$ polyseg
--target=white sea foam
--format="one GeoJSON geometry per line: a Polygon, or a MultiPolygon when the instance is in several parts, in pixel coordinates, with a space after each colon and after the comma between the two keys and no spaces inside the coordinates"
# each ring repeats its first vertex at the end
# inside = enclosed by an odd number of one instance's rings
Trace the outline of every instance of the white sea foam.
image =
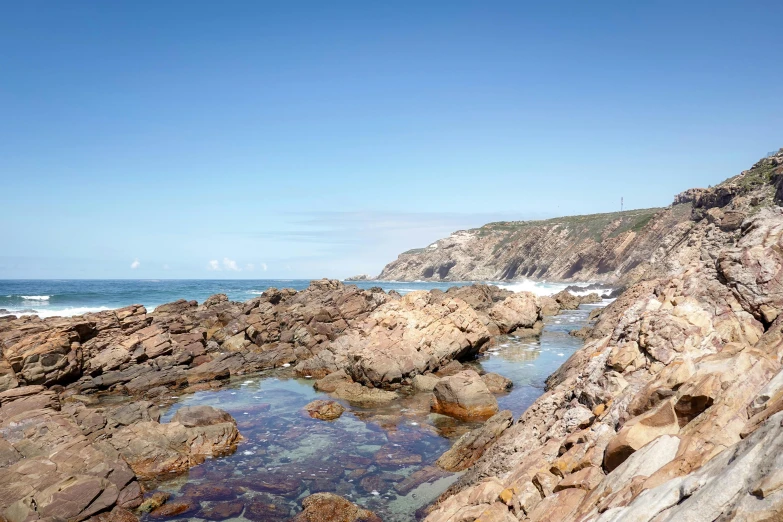
{"type": "Polygon", "coordinates": [[[57,317],[68,317],[90,313],[111,310],[111,308],[102,306],[103,307],[73,307],[56,310],[47,309],[43,311],[37,310],[33,312],[8,310],[8,313],[2,313],[1,315],[15,315],[19,316],[26,315],[37,315],[42,318],[57,317]]]}
{"type": "Polygon", "coordinates": [[[265,292],[264,291],[254,290],[250,290],[246,293],[253,295],[261,295],[265,292]]]}
{"type": "Polygon", "coordinates": [[[45,301],[50,299],[50,295],[21,295],[20,297],[25,300],[45,301]]]}
{"type": "MultiPolygon", "coordinates": [[[[505,282],[495,283],[500,287],[516,292],[522,292],[526,291],[541,296],[546,296],[553,295],[565,289],[570,286],[583,287],[588,287],[591,283],[555,283],[543,281],[523,280],[511,283],[505,282]]],[[[582,296],[594,293],[598,293],[601,295],[608,295],[612,289],[605,289],[601,290],[572,291],[573,295],[582,296]]]]}

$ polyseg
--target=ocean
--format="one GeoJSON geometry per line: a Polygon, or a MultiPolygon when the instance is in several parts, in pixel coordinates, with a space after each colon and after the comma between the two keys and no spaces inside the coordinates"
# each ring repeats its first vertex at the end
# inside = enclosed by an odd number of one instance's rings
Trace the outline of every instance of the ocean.
{"type": "MultiPolygon", "coordinates": [[[[299,279],[221,280],[162,280],[0,280],[0,315],[13,315],[36,314],[42,317],[67,316],[118,308],[133,304],[143,304],[150,312],[157,306],[180,299],[203,301],[213,294],[224,293],[233,301],[245,301],[255,297],[270,287],[304,290],[311,280],[299,279]]],[[[345,284],[355,284],[361,288],[380,286],[386,291],[395,290],[402,294],[417,290],[446,289],[453,286],[462,286],[474,282],[432,282],[358,281],[345,284]]],[[[551,295],[565,288],[568,284],[527,281],[510,282],[489,282],[514,291],[530,291],[539,295],[551,295]]]]}

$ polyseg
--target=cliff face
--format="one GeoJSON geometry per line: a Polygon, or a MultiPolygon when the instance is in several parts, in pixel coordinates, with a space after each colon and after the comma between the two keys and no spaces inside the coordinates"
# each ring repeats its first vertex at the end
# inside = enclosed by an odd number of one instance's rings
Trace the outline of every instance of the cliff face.
{"type": "Polygon", "coordinates": [[[650,263],[643,277],[602,312],[585,345],[547,380],[547,390],[485,453],[431,511],[426,522],[455,522],[465,520],[586,522],[655,521],[778,520],[783,510],[783,269],[782,150],[739,175],[709,190],[692,190],[677,197],[677,204],[693,206],[686,233],[650,263]]]}
{"type": "Polygon", "coordinates": [[[689,230],[692,201],[686,201],[665,209],[649,209],[582,216],[573,216],[540,221],[490,223],[480,228],[457,232],[425,248],[408,251],[386,266],[378,278],[386,280],[511,280],[526,278],[566,281],[584,281],[588,280],[614,282],[626,274],[639,270],[639,266],[649,261],[660,247],[666,247],[683,236],[689,230]]]}
{"type": "MultiPolygon", "coordinates": [[[[707,217],[724,229],[737,229],[749,209],[719,216],[708,213],[710,209],[723,207],[736,198],[756,198],[756,208],[762,201],[771,201],[776,189],[783,198],[783,177],[778,176],[773,181],[775,167],[761,162],[752,169],[712,189],[691,189],[677,196],[670,207],[557,218],[543,221],[503,222],[491,223],[479,228],[457,232],[426,247],[405,252],[386,266],[377,278],[383,280],[488,280],[545,279],[551,281],[597,281],[625,285],[641,280],[651,268],[666,263],[671,253],[699,221],[707,217]]],[[[754,207],[751,200],[740,202],[740,206],[754,207]]]]}

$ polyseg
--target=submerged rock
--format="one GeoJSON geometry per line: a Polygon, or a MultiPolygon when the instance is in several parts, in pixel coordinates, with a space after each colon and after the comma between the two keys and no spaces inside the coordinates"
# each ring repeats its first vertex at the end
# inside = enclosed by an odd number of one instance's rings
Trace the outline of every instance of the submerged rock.
{"type": "Polygon", "coordinates": [[[334,401],[317,400],[309,403],[303,409],[308,413],[310,417],[316,418],[322,420],[334,420],[340,417],[345,410],[343,406],[334,401]]]}
{"type": "Polygon", "coordinates": [[[291,522],[381,522],[381,519],[371,511],[364,509],[341,497],[331,493],[317,493],[307,497],[302,500],[303,511],[293,518],[291,522]]]}
{"type": "Polygon", "coordinates": [[[480,458],[488,446],[495,442],[498,438],[513,422],[513,417],[510,411],[504,410],[492,416],[482,426],[463,435],[437,460],[436,464],[445,470],[454,472],[466,469],[480,458]]]}

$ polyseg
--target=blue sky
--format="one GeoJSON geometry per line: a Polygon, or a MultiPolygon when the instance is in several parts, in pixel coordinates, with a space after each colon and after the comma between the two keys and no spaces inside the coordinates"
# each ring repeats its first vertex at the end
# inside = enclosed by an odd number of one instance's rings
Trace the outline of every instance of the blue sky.
{"type": "Polygon", "coordinates": [[[0,278],[289,278],[375,274],[401,251],[424,245],[453,231],[500,219],[525,219],[618,210],[621,195],[628,209],[668,205],[676,192],[729,178],[783,144],[780,59],[783,40],[771,21],[783,17],[782,2],[438,2],[184,2],[18,2],[0,3],[0,207],[3,211],[0,278]]]}

